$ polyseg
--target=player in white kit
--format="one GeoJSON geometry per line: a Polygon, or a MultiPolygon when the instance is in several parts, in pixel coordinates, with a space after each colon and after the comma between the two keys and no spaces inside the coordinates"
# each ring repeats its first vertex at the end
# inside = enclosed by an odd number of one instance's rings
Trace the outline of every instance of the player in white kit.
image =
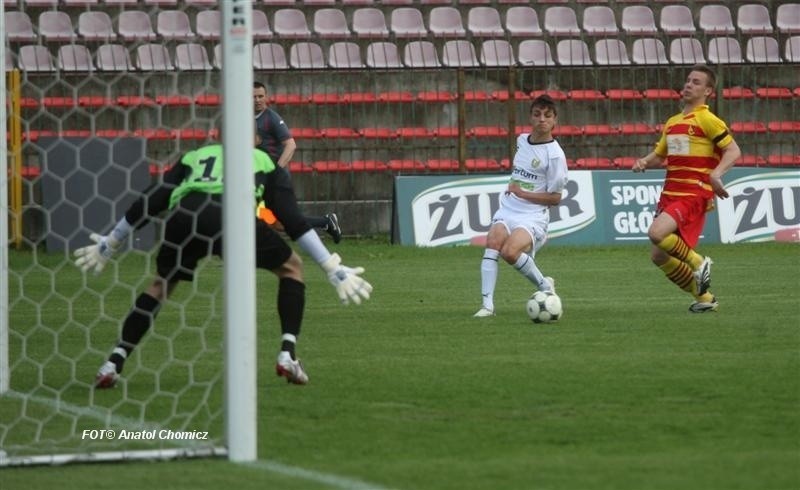
{"type": "Polygon", "coordinates": [[[524,133],[518,136],[512,172],[507,190],[501,197],[499,210],[493,216],[481,265],[481,284],[482,306],[473,316],[478,317],[489,317],[495,314],[493,297],[498,275],[498,258],[501,257],[542,291],[554,291],[554,280],[544,276],[534,262],[535,253],[546,243],[549,220],[549,207],[559,204],[568,179],[566,157],[559,143],[554,140],[552,132],[557,121],[557,110],[553,99],[546,95],[541,95],[532,102],[530,110],[531,133],[524,133]]]}

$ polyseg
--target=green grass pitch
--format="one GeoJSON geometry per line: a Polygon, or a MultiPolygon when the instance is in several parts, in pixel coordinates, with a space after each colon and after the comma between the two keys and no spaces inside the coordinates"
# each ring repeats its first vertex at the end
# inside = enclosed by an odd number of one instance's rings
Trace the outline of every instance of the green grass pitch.
{"type": "MultiPolygon", "coordinates": [[[[451,490],[477,489],[620,490],[771,490],[800,488],[800,246],[793,244],[701,245],[700,251],[714,257],[713,289],[722,304],[718,314],[688,314],[690,298],[668,282],[649,261],[649,248],[645,244],[616,247],[545,247],[536,258],[543,272],[556,278],[565,313],[557,324],[535,325],[526,318],[525,302],[533,289],[510,266],[501,263],[494,318],[472,319],[479,305],[479,248],[416,249],[353,239],[335,247],[347,265],[363,265],[375,289],[371,301],[359,307],[341,307],[321,271],[307,260],[307,310],[298,350],[312,379],[307,387],[290,386],[272,374],[280,337],[275,306],[276,280],[269,274],[259,272],[259,463],[242,466],[217,459],[0,469],[1,490],[57,488],[61,490],[166,488],[191,490],[229,488],[451,490]]],[[[37,267],[30,253],[11,253],[11,320],[24,333],[11,337],[12,361],[22,354],[47,361],[45,370],[29,362],[15,363],[11,388],[42,397],[60,396],[74,406],[90,398],[100,406],[114,406],[118,416],[148,419],[167,427],[218,415],[221,406],[222,270],[217,260],[205,262],[193,286],[183,284],[125,371],[126,382],[117,389],[91,395],[86,385],[118,334],[119,322],[154,269],[146,257],[126,254],[115,269],[127,287],[113,281],[114,270],[86,280],[61,256],[37,255],[37,267]],[[124,393],[147,404],[121,402],[124,393]],[[179,400],[156,393],[181,391],[179,400]],[[25,331],[32,317],[42,326],[25,331]],[[178,329],[182,321],[194,327],[178,329]]],[[[0,397],[0,419],[4,422],[33,407],[20,398],[0,397]]],[[[58,433],[72,418],[55,418],[45,427],[58,433]]],[[[78,428],[100,426],[80,419],[78,428]]]]}

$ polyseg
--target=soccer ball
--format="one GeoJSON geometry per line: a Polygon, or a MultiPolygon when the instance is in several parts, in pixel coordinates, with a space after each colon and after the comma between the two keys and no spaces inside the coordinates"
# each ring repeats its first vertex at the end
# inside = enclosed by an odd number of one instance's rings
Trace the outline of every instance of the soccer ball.
{"type": "Polygon", "coordinates": [[[529,318],[535,323],[545,323],[554,322],[560,319],[563,314],[562,304],[559,296],[552,292],[536,291],[527,302],[526,308],[529,318]]]}

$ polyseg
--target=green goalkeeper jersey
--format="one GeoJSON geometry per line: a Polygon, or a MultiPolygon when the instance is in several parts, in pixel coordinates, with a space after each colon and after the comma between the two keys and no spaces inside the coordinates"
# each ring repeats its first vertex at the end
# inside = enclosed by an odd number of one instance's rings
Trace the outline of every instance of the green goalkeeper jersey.
{"type": "MultiPolygon", "coordinates": [[[[178,164],[182,166],[183,179],[171,193],[168,207],[172,209],[183,197],[192,192],[200,192],[210,194],[223,194],[223,147],[219,144],[213,144],[196,149],[185,154],[178,164]]],[[[253,156],[252,161],[256,182],[254,199],[256,203],[262,200],[265,186],[265,178],[267,174],[275,169],[275,165],[267,154],[257,149],[253,149],[253,156]]]]}

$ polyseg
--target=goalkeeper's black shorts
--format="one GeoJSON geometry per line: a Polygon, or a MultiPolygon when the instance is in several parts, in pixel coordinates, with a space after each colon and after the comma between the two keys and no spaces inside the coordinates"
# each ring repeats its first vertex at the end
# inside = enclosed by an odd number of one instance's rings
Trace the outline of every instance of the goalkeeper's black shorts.
{"type": "MultiPolygon", "coordinates": [[[[177,280],[192,281],[194,271],[200,259],[213,255],[222,257],[222,211],[221,196],[195,192],[185,196],[167,216],[164,227],[164,238],[156,258],[158,275],[168,281],[177,280]]],[[[277,232],[256,217],[254,210],[253,217],[256,239],[256,267],[269,270],[276,269],[287,261],[292,254],[292,250],[277,232]]]]}

